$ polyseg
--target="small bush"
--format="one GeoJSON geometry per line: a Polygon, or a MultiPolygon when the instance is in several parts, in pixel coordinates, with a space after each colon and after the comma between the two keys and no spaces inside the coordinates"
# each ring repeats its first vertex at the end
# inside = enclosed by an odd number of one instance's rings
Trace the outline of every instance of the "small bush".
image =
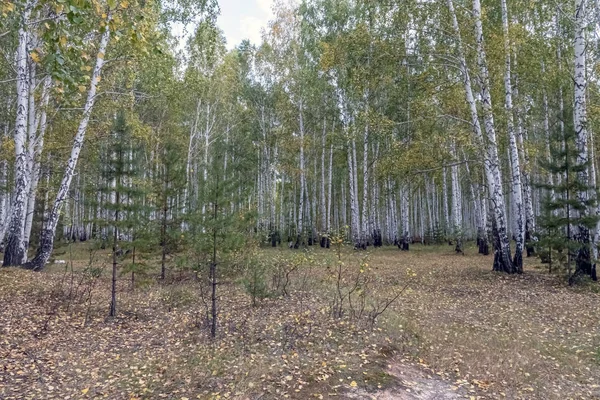
{"type": "Polygon", "coordinates": [[[268,268],[266,264],[255,260],[251,260],[248,265],[243,278],[242,283],[245,290],[251,297],[253,306],[257,306],[258,301],[269,297],[273,294],[267,282],[267,274],[268,268]]]}

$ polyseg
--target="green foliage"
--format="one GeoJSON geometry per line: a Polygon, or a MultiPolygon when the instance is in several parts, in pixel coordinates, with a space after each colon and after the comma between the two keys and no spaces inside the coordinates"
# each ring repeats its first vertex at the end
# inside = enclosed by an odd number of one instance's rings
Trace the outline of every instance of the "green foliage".
{"type": "Polygon", "coordinates": [[[264,263],[254,260],[248,263],[244,276],[242,279],[242,284],[247,293],[251,296],[253,306],[257,306],[259,301],[263,300],[272,296],[273,292],[269,286],[268,281],[268,277],[269,269],[266,263],[264,263]]]}
{"type": "Polygon", "coordinates": [[[102,144],[96,167],[100,172],[100,180],[96,182],[91,182],[88,191],[92,206],[102,206],[105,215],[100,215],[92,221],[100,233],[103,240],[107,241],[114,231],[118,230],[119,240],[127,238],[129,242],[143,238],[148,225],[148,214],[149,210],[144,200],[148,192],[146,185],[142,178],[143,154],[140,143],[132,137],[130,126],[128,125],[126,113],[122,109],[116,116],[111,132],[102,144]]]}
{"type": "Polygon", "coordinates": [[[549,161],[540,162],[555,184],[539,183],[538,186],[546,191],[546,195],[542,203],[542,214],[539,219],[540,231],[540,238],[538,246],[550,263],[551,270],[553,260],[558,260],[572,278],[571,262],[582,253],[587,254],[588,261],[591,247],[590,241],[576,236],[576,230],[582,228],[592,230],[600,218],[588,211],[596,207],[597,196],[590,185],[581,181],[579,174],[589,168],[589,163],[578,163],[578,153],[575,143],[575,133],[571,124],[567,122],[563,133],[559,129],[553,133],[551,140],[549,161]],[[587,194],[585,201],[579,196],[582,192],[587,194]]]}

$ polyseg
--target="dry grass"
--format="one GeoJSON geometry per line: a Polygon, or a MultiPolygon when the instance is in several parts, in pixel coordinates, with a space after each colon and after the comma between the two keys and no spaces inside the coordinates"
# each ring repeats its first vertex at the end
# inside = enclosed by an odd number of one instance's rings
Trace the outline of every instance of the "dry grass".
{"type": "MultiPolygon", "coordinates": [[[[510,277],[490,272],[491,258],[476,256],[471,248],[466,256],[454,255],[451,247],[414,247],[407,253],[390,248],[375,250],[368,258],[370,273],[377,277],[369,294],[374,300],[388,298],[409,280],[405,270],[411,269],[416,275],[406,292],[380,318],[374,331],[360,320],[331,318],[329,313],[334,284],[330,275],[336,259],[333,251],[313,249],[293,276],[289,297],[270,297],[255,307],[234,276],[221,283],[219,339],[208,339],[199,284],[188,274],[164,284],[152,283],[131,291],[126,276],[120,281],[118,318],[107,321],[109,277],[103,276],[92,290],[91,302],[84,297],[69,300],[70,275],[63,275],[64,266],[53,266],[41,274],[11,269],[0,269],[0,399],[41,398],[220,398],[261,399],[347,397],[353,386],[372,392],[380,388],[400,386],[387,372],[410,365],[448,382],[450,390],[470,398],[548,399],[599,398],[600,360],[600,298],[596,285],[577,289],[568,288],[560,278],[543,273],[531,259],[523,276],[510,277]]],[[[270,261],[298,257],[294,251],[265,249],[261,257],[270,261]]],[[[359,265],[364,253],[345,252],[346,265],[359,265]]],[[[87,252],[79,248],[74,251],[78,272],[86,264],[87,252]]],[[[106,262],[102,257],[94,262],[99,266],[106,262]]]]}
{"type": "Polygon", "coordinates": [[[590,288],[569,288],[563,279],[541,272],[537,259],[526,260],[525,274],[521,276],[507,276],[490,271],[491,257],[476,256],[473,249],[464,257],[451,254],[451,249],[416,249],[417,251],[399,255],[387,249],[378,253],[372,258],[386,270],[394,264],[412,266],[420,277],[418,283],[402,302],[396,304],[387,319],[388,330],[408,329],[419,338],[418,355],[437,371],[454,372],[461,383],[468,387],[472,385],[485,388],[489,398],[563,399],[572,398],[600,398],[598,351],[600,347],[600,297],[597,293],[597,284],[590,288]]]}

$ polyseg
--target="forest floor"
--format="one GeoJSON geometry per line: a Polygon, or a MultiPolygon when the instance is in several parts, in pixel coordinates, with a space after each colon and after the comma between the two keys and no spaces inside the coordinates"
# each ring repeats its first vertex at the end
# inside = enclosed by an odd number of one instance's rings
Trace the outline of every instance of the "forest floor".
{"type": "MultiPolygon", "coordinates": [[[[94,270],[86,269],[87,244],[78,244],[72,256],[74,271],[58,263],[39,273],[7,268],[0,270],[0,399],[72,399],[95,398],[124,399],[312,399],[333,398],[366,399],[600,399],[600,286],[592,283],[570,288],[560,276],[548,274],[536,259],[527,259],[524,275],[508,276],[491,272],[491,257],[477,256],[474,248],[468,248],[465,255],[455,255],[451,246],[412,246],[409,253],[386,247],[366,253],[345,250],[342,288],[352,288],[353,271],[373,277],[356,293],[365,300],[364,314],[357,302],[339,318],[332,318],[337,290],[335,251],[314,248],[304,252],[285,249],[260,249],[260,257],[271,265],[288,265],[289,285],[278,279],[280,295],[260,296],[254,306],[245,284],[233,273],[220,281],[218,338],[210,339],[206,323],[206,291],[192,272],[171,270],[166,282],[157,282],[154,272],[131,289],[128,275],[119,277],[118,317],[106,319],[110,295],[109,257],[107,249],[93,264],[94,270]],[[396,295],[400,296],[373,323],[368,317],[371,304],[379,309],[396,295]],[[99,278],[93,273],[103,271],[99,278]]],[[[265,286],[273,285],[270,269],[260,269],[265,286]]]]}

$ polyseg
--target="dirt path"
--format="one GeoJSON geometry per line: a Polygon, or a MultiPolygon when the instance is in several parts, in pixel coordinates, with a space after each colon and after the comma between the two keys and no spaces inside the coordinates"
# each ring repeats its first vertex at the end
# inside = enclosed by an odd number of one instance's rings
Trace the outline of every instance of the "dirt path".
{"type": "Polygon", "coordinates": [[[371,393],[358,389],[347,394],[347,399],[400,400],[448,400],[470,398],[464,390],[453,385],[449,382],[429,373],[415,366],[399,362],[395,362],[389,365],[386,372],[396,380],[395,384],[391,388],[371,393]]]}

